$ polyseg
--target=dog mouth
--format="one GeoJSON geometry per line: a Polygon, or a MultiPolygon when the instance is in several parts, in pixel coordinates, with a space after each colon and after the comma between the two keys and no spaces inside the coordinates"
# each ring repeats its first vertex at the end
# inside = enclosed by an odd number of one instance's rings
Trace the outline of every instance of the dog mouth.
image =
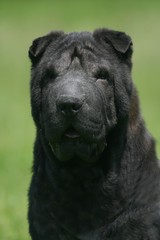
{"type": "Polygon", "coordinates": [[[52,152],[56,155],[57,159],[61,161],[62,162],[80,161],[88,163],[91,163],[96,162],[99,156],[103,151],[106,146],[106,143],[104,139],[98,142],[88,141],[83,132],[84,131],[81,132],[74,127],[70,126],[62,133],[60,141],[56,142],[52,141],[50,143],[49,141],[52,152]]]}
{"type": "Polygon", "coordinates": [[[69,139],[79,139],[81,136],[79,132],[75,129],[72,127],[70,127],[65,131],[64,136],[67,137],[69,139]]]}

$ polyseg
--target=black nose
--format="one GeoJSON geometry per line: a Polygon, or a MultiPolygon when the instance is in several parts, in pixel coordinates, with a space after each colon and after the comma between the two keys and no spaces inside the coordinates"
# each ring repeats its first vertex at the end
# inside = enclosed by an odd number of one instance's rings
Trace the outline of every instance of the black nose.
{"type": "Polygon", "coordinates": [[[71,96],[62,95],[60,96],[59,97],[56,102],[57,106],[57,109],[62,113],[65,115],[74,115],[78,113],[81,108],[83,104],[83,98],[79,97],[75,97],[71,96]]]}

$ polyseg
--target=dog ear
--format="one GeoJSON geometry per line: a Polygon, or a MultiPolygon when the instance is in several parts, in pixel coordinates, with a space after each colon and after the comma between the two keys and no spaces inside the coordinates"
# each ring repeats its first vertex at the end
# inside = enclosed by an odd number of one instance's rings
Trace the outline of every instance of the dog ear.
{"type": "Polygon", "coordinates": [[[52,32],[49,34],[38,38],[34,40],[30,48],[29,49],[29,57],[34,65],[35,64],[36,64],[42,56],[46,49],[52,41],[56,41],[59,37],[63,35],[64,33],[60,31],[56,31],[58,32],[52,32]]]}
{"type": "Polygon", "coordinates": [[[102,40],[105,42],[110,43],[116,51],[120,52],[120,53],[124,54],[128,52],[128,50],[131,50],[132,52],[132,41],[130,37],[123,32],[116,31],[107,29],[97,29],[99,30],[95,30],[93,34],[94,37],[97,41],[101,39],[102,40]]]}

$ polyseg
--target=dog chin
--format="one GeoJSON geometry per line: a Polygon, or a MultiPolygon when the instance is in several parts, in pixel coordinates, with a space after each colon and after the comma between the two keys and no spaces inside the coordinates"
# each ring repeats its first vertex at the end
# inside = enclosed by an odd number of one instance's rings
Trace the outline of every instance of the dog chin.
{"type": "Polygon", "coordinates": [[[100,155],[104,150],[106,146],[107,145],[105,141],[102,141],[98,143],[88,143],[84,141],[80,138],[76,139],[72,139],[68,140],[69,139],[64,139],[59,143],[50,143],[51,148],[53,153],[59,161],[64,162],[75,161],[79,160],[87,163],[91,163],[96,162],[100,155]]]}

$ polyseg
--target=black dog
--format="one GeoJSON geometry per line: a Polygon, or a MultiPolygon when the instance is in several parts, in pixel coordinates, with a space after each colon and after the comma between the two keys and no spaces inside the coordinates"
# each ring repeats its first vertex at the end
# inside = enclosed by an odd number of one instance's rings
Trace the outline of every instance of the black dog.
{"type": "Polygon", "coordinates": [[[155,143],[146,129],[139,110],[139,104],[137,94],[131,78],[131,67],[132,43],[131,38],[124,33],[101,28],[92,33],[86,32],[65,34],[61,32],[53,32],[34,41],[29,51],[29,56],[32,62],[31,97],[32,114],[36,125],[37,133],[34,150],[33,176],[29,193],[29,219],[30,233],[33,240],[141,240],[160,240],[160,172],[155,152],[155,143]]]}

